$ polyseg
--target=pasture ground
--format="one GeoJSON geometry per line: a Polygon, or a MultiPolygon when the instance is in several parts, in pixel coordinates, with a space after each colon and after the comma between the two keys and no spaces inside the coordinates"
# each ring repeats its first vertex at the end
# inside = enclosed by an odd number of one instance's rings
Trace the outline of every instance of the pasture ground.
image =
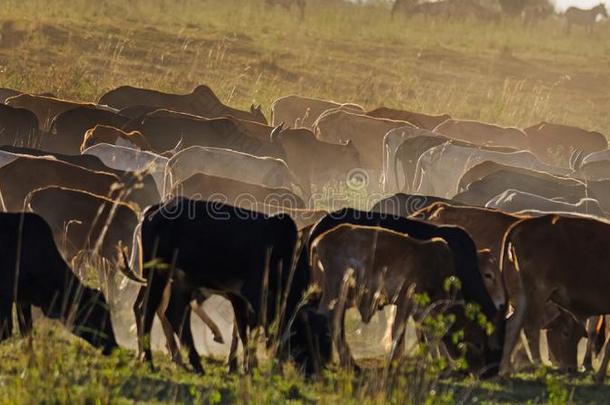
{"type": "MultiPolygon", "coordinates": [[[[572,124],[610,134],[610,98],[607,91],[610,80],[610,25],[602,22],[590,37],[580,30],[567,37],[561,19],[549,20],[526,30],[517,19],[492,23],[400,17],[391,22],[387,9],[367,7],[355,7],[331,0],[310,0],[305,21],[299,23],[296,14],[280,9],[266,9],[260,0],[104,0],[96,2],[85,0],[7,0],[0,4],[0,86],[32,92],[52,92],[62,97],[93,101],[110,88],[127,84],[185,93],[201,82],[210,85],[224,102],[246,109],[251,103],[262,104],[267,115],[273,98],[293,93],[359,103],[370,109],[382,105],[518,126],[530,125],[543,120],[572,124]]],[[[159,370],[153,372],[136,360],[133,351],[123,351],[108,359],[101,356],[53,322],[38,322],[32,341],[16,339],[0,346],[0,403],[97,403],[148,402],[226,403],[235,402],[274,403],[291,402],[354,403],[450,403],[462,401],[492,403],[600,403],[608,398],[610,388],[594,386],[590,375],[568,376],[544,369],[502,381],[479,382],[453,374],[439,379],[425,377],[417,384],[409,374],[397,379],[394,386],[376,387],[377,370],[374,364],[358,377],[331,369],[320,381],[307,382],[289,369],[282,375],[267,361],[250,376],[227,375],[220,361],[206,360],[206,377],[195,376],[168,362],[160,352],[155,357],[159,370]]]]}

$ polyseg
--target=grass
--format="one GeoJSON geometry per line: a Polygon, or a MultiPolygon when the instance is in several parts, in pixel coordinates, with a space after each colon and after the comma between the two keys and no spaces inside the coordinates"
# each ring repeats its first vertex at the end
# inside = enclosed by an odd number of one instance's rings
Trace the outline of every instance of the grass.
{"type": "MultiPolygon", "coordinates": [[[[184,93],[201,83],[209,84],[226,103],[242,108],[261,103],[267,115],[274,98],[293,93],[359,103],[369,109],[382,105],[524,127],[543,120],[576,125],[610,134],[609,64],[610,60],[609,23],[600,23],[592,37],[578,30],[566,36],[561,19],[552,19],[526,31],[518,20],[505,19],[497,23],[399,17],[392,21],[383,7],[354,7],[335,0],[308,0],[307,18],[300,23],[295,12],[266,8],[261,0],[144,0],[91,2],[87,0],[7,0],[0,4],[0,86],[32,92],[51,92],[62,97],[90,101],[116,86],[128,84],[184,93]]],[[[197,377],[172,364],[159,352],[155,357],[159,369],[153,372],[136,360],[133,352],[126,350],[106,359],[50,321],[40,321],[31,342],[16,338],[0,345],[0,403],[113,403],[146,402],[226,403],[237,402],[272,403],[419,403],[470,402],[493,403],[596,403],[608,397],[609,386],[595,387],[589,374],[571,377],[544,369],[504,381],[479,382],[456,375],[431,376],[423,388],[414,386],[408,375],[398,376],[390,392],[375,385],[378,373],[373,365],[361,377],[330,369],[319,381],[305,381],[290,368],[280,375],[267,360],[250,376],[228,375],[219,360],[205,360],[206,377],[197,377]],[[414,394],[423,389],[423,398],[414,394]]]]}

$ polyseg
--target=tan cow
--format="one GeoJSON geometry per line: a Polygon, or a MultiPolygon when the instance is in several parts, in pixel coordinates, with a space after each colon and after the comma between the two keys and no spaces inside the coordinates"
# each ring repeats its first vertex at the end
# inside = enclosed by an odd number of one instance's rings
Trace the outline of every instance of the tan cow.
{"type": "Polygon", "coordinates": [[[22,94],[6,100],[6,104],[13,107],[26,109],[33,112],[38,118],[40,129],[46,131],[50,130],[52,120],[58,115],[64,112],[80,107],[84,107],[94,109],[102,109],[107,108],[93,103],[85,103],[69,100],[43,96],[37,96],[29,94],[22,94]]]}
{"type": "Polygon", "coordinates": [[[419,128],[432,130],[445,121],[452,118],[448,114],[436,115],[430,115],[422,113],[404,110],[400,110],[383,107],[378,108],[367,112],[366,115],[378,118],[383,118],[392,120],[409,122],[419,128]]]}
{"type": "Polygon", "coordinates": [[[509,128],[487,123],[477,121],[467,120],[450,119],[445,121],[435,128],[434,131],[442,134],[453,139],[469,142],[476,145],[487,146],[496,146],[511,147],[520,150],[527,150],[529,146],[527,135],[521,130],[517,128],[509,128]]]}
{"type": "Polygon", "coordinates": [[[86,149],[96,144],[105,143],[128,147],[145,151],[151,151],[152,149],[145,137],[138,131],[127,132],[113,127],[102,125],[96,125],[95,127],[90,129],[85,132],[80,150],[82,152],[86,149]]]}
{"type": "Polygon", "coordinates": [[[272,113],[272,125],[277,126],[283,124],[289,127],[297,127],[312,128],[315,122],[321,114],[328,110],[342,107],[356,113],[364,113],[364,109],[359,105],[347,103],[340,103],[328,100],[293,95],[289,95],[278,99],[273,102],[271,107],[272,113]]]}

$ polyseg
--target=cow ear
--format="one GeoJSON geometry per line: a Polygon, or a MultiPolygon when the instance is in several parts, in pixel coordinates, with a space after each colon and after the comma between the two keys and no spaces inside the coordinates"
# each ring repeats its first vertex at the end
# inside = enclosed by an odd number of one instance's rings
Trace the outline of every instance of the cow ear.
{"type": "Polygon", "coordinates": [[[255,106],[253,103],[250,108],[251,113],[262,113],[262,109],[260,104],[255,106]]]}

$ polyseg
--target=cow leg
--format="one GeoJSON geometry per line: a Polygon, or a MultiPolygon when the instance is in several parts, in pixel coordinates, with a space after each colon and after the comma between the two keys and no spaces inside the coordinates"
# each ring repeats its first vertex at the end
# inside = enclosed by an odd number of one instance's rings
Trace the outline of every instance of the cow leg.
{"type": "Polygon", "coordinates": [[[242,342],[243,350],[243,365],[245,372],[249,372],[251,364],[251,356],[249,344],[248,328],[249,322],[248,308],[246,303],[241,298],[231,299],[235,315],[235,324],[239,337],[242,342]]]}
{"type": "Polygon", "coordinates": [[[538,366],[542,364],[542,361],[540,351],[540,329],[537,324],[531,325],[524,325],[524,334],[525,334],[532,359],[531,360],[534,366],[538,366]]]}
{"type": "Polygon", "coordinates": [[[171,322],[163,311],[157,310],[157,315],[160,321],[164,334],[166,341],[166,347],[171,358],[173,362],[180,366],[183,366],[180,351],[174,337],[174,328],[171,322]]]}
{"type": "Polygon", "coordinates": [[[238,371],[237,352],[239,340],[237,329],[236,319],[233,326],[232,337],[228,360],[229,370],[232,373],[238,371]]]}
{"type": "Polygon", "coordinates": [[[6,340],[11,337],[12,333],[13,324],[12,323],[12,300],[2,299],[0,302],[0,341],[6,340]]]}
{"type": "Polygon", "coordinates": [[[153,369],[153,362],[150,337],[155,314],[160,306],[161,305],[164,293],[168,280],[158,274],[152,273],[148,279],[148,283],[142,309],[143,313],[142,324],[142,343],[144,358],[150,365],[153,369]]]}
{"type": "Polygon", "coordinates": [[[505,339],[499,373],[502,376],[507,376],[511,370],[511,359],[512,353],[517,343],[524,322],[527,309],[527,301],[522,287],[516,299],[516,308],[514,312],[507,322],[506,329],[505,339]]]}
{"type": "Polygon", "coordinates": [[[584,355],[583,363],[585,371],[593,371],[592,361],[595,343],[597,336],[597,330],[598,322],[600,322],[600,318],[596,317],[591,317],[586,321],[587,329],[587,340],[585,356],[584,355]]]}
{"type": "Polygon", "coordinates": [[[196,349],[194,339],[192,334],[191,321],[191,312],[190,308],[187,308],[187,311],[184,316],[182,327],[180,333],[180,339],[182,346],[187,348],[188,352],[189,362],[193,368],[196,373],[202,375],[204,374],[204,370],[201,363],[201,359],[196,349]]]}
{"type": "Polygon", "coordinates": [[[220,344],[224,344],[224,340],[221,332],[219,328],[215,322],[209,317],[202,307],[196,301],[191,304],[192,309],[195,313],[210,329],[214,337],[214,341],[220,344]]]}
{"type": "Polygon", "coordinates": [[[405,338],[405,334],[408,318],[410,316],[412,309],[412,304],[409,299],[407,302],[398,304],[396,307],[396,313],[393,325],[392,326],[392,349],[390,355],[390,364],[395,362],[397,360],[404,354],[405,338]]]}
{"type": "Polygon", "coordinates": [[[142,343],[144,339],[143,334],[142,325],[144,302],[147,287],[141,287],[139,291],[133,306],[133,312],[134,310],[136,328],[137,334],[138,354],[138,358],[141,358],[143,355],[143,347],[142,343]]]}
{"type": "Polygon", "coordinates": [[[22,337],[26,337],[30,335],[33,329],[33,325],[31,305],[30,303],[19,302],[17,305],[17,314],[19,330],[22,337]]]}
{"type": "Polygon", "coordinates": [[[608,364],[610,360],[610,343],[607,342],[606,347],[604,353],[603,359],[597,374],[595,378],[596,383],[598,384],[602,384],[605,378],[607,372],[608,364]]]}
{"type": "Polygon", "coordinates": [[[331,323],[330,331],[337,351],[339,356],[339,361],[342,368],[351,369],[355,363],[345,337],[345,308],[343,303],[339,302],[330,312],[329,319],[331,323]]]}

